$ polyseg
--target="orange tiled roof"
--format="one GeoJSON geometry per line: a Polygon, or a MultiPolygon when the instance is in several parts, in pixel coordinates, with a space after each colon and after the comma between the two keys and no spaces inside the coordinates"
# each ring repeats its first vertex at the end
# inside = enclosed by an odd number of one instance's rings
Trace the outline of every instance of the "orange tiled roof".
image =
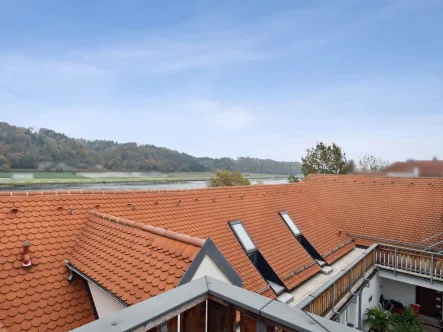
{"type": "MultiPolygon", "coordinates": [[[[97,213],[89,222],[91,209],[120,218],[129,219],[137,223],[159,227],[199,238],[210,237],[243,280],[245,288],[254,291],[264,288],[267,284],[244,252],[227,222],[241,220],[266,260],[290,290],[320,271],[316,264],[294,275],[290,273],[312,262],[312,258],[307,254],[282,220],[278,212],[287,211],[305,236],[323,255],[343,244],[347,239],[343,232],[339,234],[339,226],[335,219],[329,217],[329,211],[318,204],[305,183],[282,185],[153,192],[149,191],[77,191],[0,193],[0,238],[4,239],[0,247],[0,254],[3,259],[13,262],[17,262],[22,242],[27,239],[31,241],[31,259],[42,259],[39,265],[32,268],[43,273],[35,275],[35,279],[46,283],[49,291],[56,289],[53,293],[57,302],[55,312],[60,304],[79,311],[83,318],[74,322],[54,320],[63,329],[73,328],[73,324],[82,324],[93,319],[84,285],[65,284],[68,274],[62,260],[68,257],[83,227],[91,237],[97,236],[97,227],[104,227],[115,234],[116,227],[126,229],[123,225],[110,224],[109,220],[100,220],[97,213]],[[64,300],[70,287],[78,287],[81,300],[75,301],[64,300]],[[54,273],[56,279],[44,278],[48,273],[54,273]]],[[[18,266],[9,274],[9,265],[0,266],[0,278],[7,283],[15,284],[15,275],[22,268],[18,266]]],[[[0,321],[8,327],[18,328],[17,310],[10,310],[0,321]]],[[[325,258],[332,262],[354,247],[351,242],[325,258]]],[[[74,254],[72,262],[87,264],[74,254]]],[[[113,288],[108,279],[100,281],[107,287],[113,288]]],[[[43,323],[42,327],[52,328],[54,323],[43,323]]],[[[16,304],[21,305],[30,298],[22,299],[16,304]]],[[[32,300],[38,302],[43,298],[35,296],[32,300]]],[[[274,296],[268,289],[263,295],[274,296]]],[[[128,303],[138,299],[128,298],[128,303]]],[[[89,269],[93,270],[92,266],[82,266],[89,269]]],[[[121,294],[119,289],[115,289],[116,294],[121,294]]],[[[119,238],[124,246],[124,238],[119,238]]],[[[103,273],[110,267],[105,266],[103,273]]],[[[129,287],[130,282],[123,287],[129,287]]],[[[7,298],[5,303],[11,303],[7,298]]]]}
{"type": "Polygon", "coordinates": [[[16,197],[11,197],[7,199],[0,198],[0,322],[7,331],[65,331],[86,324],[94,319],[93,312],[84,283],[80,278],[69,284],[68,275],[63,259],[75,243],[76,236],[84,223],[78,215],[69,215],[67,209],[59,210],[60,200],[35,199],[16,197]],[[31,241],[30,254],[32,266],[26,269],[22,268],[21,254],[22,244],[25,240],[31,241]]]}
{"type": "MultiPolygon", "coordinates": [[[[309,175],[304,182],[314,200],[314,204],[320,206],[327,211],[331,220],[339,224],[345,231],[363,235],[372,236],[417,244],[424,239],[443,231],[443,179],[431,178],[421,178],[379,177],[360,175],[347,176],[341,175],[309,175]]],[[[358,244],[367,245],[374,241],[363,241],[358,239],[358,244]]]]}
{"type": "Polygon", "coordinates": [[[204,243],[203,239],[194,238],[167,230],[137,223],[131,221],[92,211],[90,218],[81,232],[77,243],[69,259],[69,263],[96,282],[128,305],[134,304],[176,287],[200,248],[204,243]]]}

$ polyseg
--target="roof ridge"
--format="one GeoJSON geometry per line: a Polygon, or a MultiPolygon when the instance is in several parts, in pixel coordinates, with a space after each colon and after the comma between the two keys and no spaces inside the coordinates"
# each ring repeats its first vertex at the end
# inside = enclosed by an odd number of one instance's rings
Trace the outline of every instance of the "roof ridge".
{"type": "Polygon", "coordinates": [[[185,234],[172,231],[171,230],[151,225],[138,223],[132,220],[117,217],[109,214],[101,213],[91,209],[90,213],[95,216],[113,222],[138,228],[142,230],[175,240],[196,246],[202,247],[205,241],[205,240],[197,237],[193,237],[185,234]]]}
{"type": "Polygon", "coordinates": [[[81,195],[95,195],[99,194],[103,195],[126,194],[154,193],[163,192],[180,192],[203,191],[230,190],[235,189],[239,190],[242,189],[251,190],[257,188],[263,189],[264,186],[274,187],[289,186],[295,184],[287,183],[281,184],[256,185],[246,186],[238,186],[216,187],[194,188],[172,189],[146,189],[124,190],[70,190],[48,191],[10,191],[0,192],[0,197],[12,197],[35,196],[61,196],[68,195],[66,196],[81,195]]]}

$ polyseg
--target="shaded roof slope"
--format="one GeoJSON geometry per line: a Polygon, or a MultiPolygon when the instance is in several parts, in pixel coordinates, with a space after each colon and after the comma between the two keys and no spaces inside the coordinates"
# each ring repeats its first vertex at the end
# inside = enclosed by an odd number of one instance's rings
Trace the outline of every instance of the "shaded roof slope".
{"type": "Polygon", "coordinates": [[[292,209],[291,218],[304,236],[323,258],[330,264],[354,248],[354,245],[344,231],[337,227],[337,223],[332,222],[328,212],[322,205],[318,204],[304,183],[299,187],[302,194],[297,197],[297,205],[302,208],[292,209]]]}
{"type": "Polygon", "coordinates": [[[340,175],[309,175],[304,182],[311,195],[315,200],[316,204],[323,207],[328,212],[330,217],[346,231],[363,235],[374,236],[417,244],[424,239],[443,231],[443,179],[431,178],[417,178],[379,177],[359,175],[348,176],[340,175]]]}
{"type": "Polygon", "coordinates": [[[96,282],[128,305],[134,304],[176,287],[203,244],[203,240],[140,224],[124,219],[119,219],[109,215],[92,211],[91,215],[84,228],[79,235],[77,243],[69,259],[70,264],[96,282]]]}
{"type": "Polygon", "coordinates": [[[9,331],[67,331],[85,324],[94,320],[92,307],[83,281],[79,278],[70,284],[67,279],[69,275],[63,260],[75,243],[76,236],[83,225],[84,220],[77,214],[70,215],[66,204],[62,203],[59,197],[53,197],[49,200],[44,197],[0,197],[0,323],[9,331]],[[23,268],[21,260],[22,244],[25,240],[31,241],[30,252],[32,266],[28,268],[23,268]],[[58,208],[64,206],[63,210],[58,208]]]}

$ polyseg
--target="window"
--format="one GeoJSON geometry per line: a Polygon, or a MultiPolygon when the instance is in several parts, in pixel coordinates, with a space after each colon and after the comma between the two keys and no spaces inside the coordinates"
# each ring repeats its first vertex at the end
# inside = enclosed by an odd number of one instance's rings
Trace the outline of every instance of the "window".
{"type": "Polygon", "coordinates": [[[235,234],[246,252],[250,252],[257,249],[255,245],[251,239],[243,225],[239,220],[238,222],[234,222],[230,223],[231,226],[235,234]]]}
{"type": "Polygon", "coordinates": [[[251,262],[256,268],[262,277],[268,282],[272,282],[276,284],[281,286],[284,291],[285,289],[284,284],[273,270],[254,243],[248,233],[246,229],[241,221],[236,221],[232,222],[229,222],[229,224],[251,262]]]}
{"type": "Polygon", "coordinates": [[[281,212],[280,214],[282,218],[286,224],[296,237],[302,233],[300,231],[294,223],[293,221],[287,212],[281,212]]]}
{"type": "Polygon", "coordinates": [[[283,220],[294,235],[297,240],[311,257],[322,267],[326,265],[326,264],[323,258],[302,234],[291,218],[287,212],[279,212],[280,215],[283,220]]]}

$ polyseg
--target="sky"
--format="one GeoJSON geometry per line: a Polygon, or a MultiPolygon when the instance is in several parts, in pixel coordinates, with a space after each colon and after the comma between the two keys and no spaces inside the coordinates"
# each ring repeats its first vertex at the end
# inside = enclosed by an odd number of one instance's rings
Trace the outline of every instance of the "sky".
{"type": "Polygon", "coordinates": [[[375,0],[367,1],[345,0],[276,0],[172,1],[124,0],[18,1],[0,0],[0,120],[17,126],[52,129],[76,138],[103,139],[161,146],[198,156],[221,157],[247,156],[285,161],[300,161],[306,150],[320,141],[339,144],[349,159],[357,160],[367,154],[391,161],[443,157],[443,0],[375,0]]]}

